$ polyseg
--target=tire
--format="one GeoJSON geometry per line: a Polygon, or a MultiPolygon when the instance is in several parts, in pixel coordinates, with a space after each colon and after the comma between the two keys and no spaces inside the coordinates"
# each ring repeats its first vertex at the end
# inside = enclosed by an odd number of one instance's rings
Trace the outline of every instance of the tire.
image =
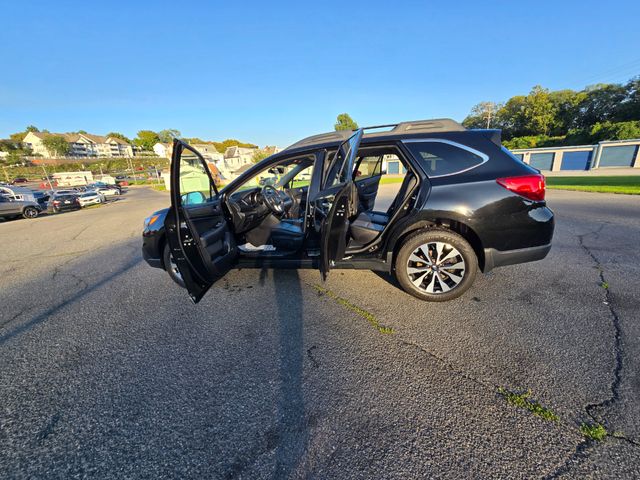
{"type": "Polygon", "coordinates": [[[451,300],[460,296],[468,290],[474,282],[478,267],[477,257],[472,247],[463,237],[456,233],[445,229],[434,229],[421,231],[408,237],[399,250],[394,263],[394,270],[396,278],[406,292],[422,300],[438,302],[451,300]]]}
{"type": "Polygon", "coordinates": [[[165,269],[169,275],[172,280],[182,288],[186,288],[183,280],[175,265],[172,261],[169,244],[165,243],[163,251],[163,264],[165,269]]]}
{"type": "Polygon", "coordinates": [[[22,216],[26,219],[31,219],[36,218],[39,214],[39,212],[37,208],[33,207],[25,207],[23,211],[22,216]]]}

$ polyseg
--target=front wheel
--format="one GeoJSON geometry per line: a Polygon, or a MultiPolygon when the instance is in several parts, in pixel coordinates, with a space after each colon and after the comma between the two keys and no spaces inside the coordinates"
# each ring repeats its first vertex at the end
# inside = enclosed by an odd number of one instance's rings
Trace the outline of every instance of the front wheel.
{"type": "Polygon", "coordinates": [[[420,299],[428,301],[447,301],[459,297],[470,288],[474,281],[478,266],[476,254],[470,244],[461,236],[451,231],[440,229],[433,229],[419,232],[407,238],[399,251],[394,264],[394,269],[397,280],[405,291],[420,299]]]}
{"type": "Polygon", "coordinates": [[[23,217],[27,219],[31,219],[35,218],[39,215],[39,211],[34,207],[26,207],[23,211],[23,217]]]}
{"type": "Polygon", "coordinates": [[[163,253],[163,262],[165,269],[173,281],[183,288],[186,288],[185,284],[174,260],[172,257],[168,243],[165,243],[163,253]]]}

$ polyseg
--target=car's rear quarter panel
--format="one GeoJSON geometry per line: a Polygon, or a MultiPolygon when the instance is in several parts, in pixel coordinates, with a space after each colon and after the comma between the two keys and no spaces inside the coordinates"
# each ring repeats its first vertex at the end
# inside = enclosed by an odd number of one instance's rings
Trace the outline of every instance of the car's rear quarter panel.
{"type": "Polygon", "coordinates": [[[513,158],[483,132],[462,132],[435,134],[426,138],[441,138],[465,145],[486,154],[489,158],[484,164],[465,172],[437,178],[428,178],[428,194],[419,196],[415,214],[415,219],[428,221],[451,220],[465,225],[475,233],[482,243],[482,248],[491,248],[503,251],[546,245],[550,243],[553,235],[554,225],[553,213],[546,207],[546,203],[531,201],[506,189],[497,183],[496,178],[529,175],[537,171],[513,158]]]}

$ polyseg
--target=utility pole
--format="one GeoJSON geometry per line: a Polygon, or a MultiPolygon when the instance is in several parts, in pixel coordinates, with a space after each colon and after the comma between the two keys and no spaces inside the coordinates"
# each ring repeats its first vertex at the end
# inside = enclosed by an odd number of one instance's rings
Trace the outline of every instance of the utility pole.
{"type": "Polygon", "coordinates": [[[134,181],[136,180],[132,159],[129,157],[127,157],[127,162],[129,166],[131,173],[132,178],[133,176],[134,181]]]}
{"type": "Polygon", "coordinates": [[[45,177],[49,185],[51,191],[53,188],[48,174],[45,168],[44,164],[41,164],[42,169],[45,175],[45,177]]]}

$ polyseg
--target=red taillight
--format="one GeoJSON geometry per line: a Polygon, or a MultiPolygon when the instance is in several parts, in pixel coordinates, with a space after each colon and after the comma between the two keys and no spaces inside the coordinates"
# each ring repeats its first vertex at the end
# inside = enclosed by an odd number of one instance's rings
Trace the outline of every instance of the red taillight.
{"type": "Polygon", "coordinates": [[[496,180],[498,184],[507,189],[528,199],[536,201],[543,201],[545,197],[545,179],[543,175],[537,174],[535,175],[530,175],[515,177],[500,178],[496,180]]]}
{"type": "Polygon", "coordinates": [[[59,205],[60,203],[60,201],[57,201],[57,200],[52,203],[55,205],[59,205]]]}

